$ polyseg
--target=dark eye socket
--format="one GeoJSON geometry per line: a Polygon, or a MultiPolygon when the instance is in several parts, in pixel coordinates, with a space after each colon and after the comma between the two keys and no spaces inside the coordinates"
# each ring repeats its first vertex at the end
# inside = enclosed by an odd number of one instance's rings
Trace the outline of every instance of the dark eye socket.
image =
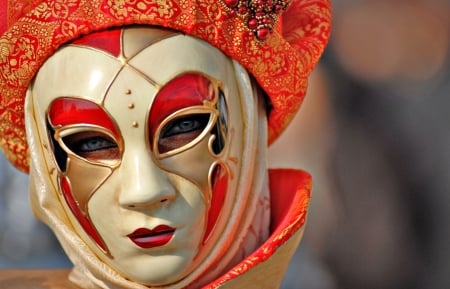
{"type": "Polygon", "coordinates": [[[160,136],[158,140],[158,148],[160,153],[164,153],[182,146],[194,140],[206,127],[209,121],[210,115],[208,114],[192,114],[194,115],[185,116],[174,119],[164,126],[161,132],[160,136]]]}
{"type": "Polygon", "coordinates": [[[107,135],[102,133],[94,132],[80,132],[64,137],[63,141],[68,148],[74,153],[79,156],[83,158],[95,161],[102,160],[106,160],[117,159],[119,156],[119,150],[116,142],[107,135]]]}
{"type": "Polygon", "coordinates": [[[178,118],[168,123],[163,129],[161,135],[162,138],[166,138],[171,137],[175,135],[187,133],[198,130],[203,130],[207,124],[209,119],[209,115],[205,114],[197,114],[178,118]]]}
{"type": "Polygon", "coordinates": [[[86,153],[99,150],[108,149],[115,147],[116,147],[116,144],[102,137],[94,137],[85,139],[82,140],[77,142],[76,145],[76,152],[79,153],[86,153]]]}

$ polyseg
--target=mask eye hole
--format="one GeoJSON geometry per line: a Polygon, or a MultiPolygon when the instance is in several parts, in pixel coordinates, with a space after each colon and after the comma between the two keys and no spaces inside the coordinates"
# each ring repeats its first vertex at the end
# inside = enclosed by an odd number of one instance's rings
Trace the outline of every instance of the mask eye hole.
{"type": "Polygon", "coordinates": [[[71,152],[80,157],[94,162],[109,161],[114,161],[120,159],[120,151],[116,141],[112,137],[107,134],[102,132],[92,131],[84,131],[82,132],[73,133],[63,137],[62,140],[64,144],[71,152]]]}
{"type": "Polygon", "coordinates": [[[71,155],[92,162],[109,165],[115,165],[120,160],[123,149],[123,145],[120,133],[112,118],[101,105],[86,99],[74,97],[58,97],[50,104],[47,116],[48,125],[51,139],[53,143],[55,156],[59,166],[64,172],[68,155],[71,155]]]}
{"type": "Polygon", "coordinates": [[[158,150],[160,154],[168,152],[186,145],[192,142],[198,138],[208,125],[210,118],[210,114],[193,114],[181,116],[174,119],[165,124],[161,130],[158,140],[158,150]]]}

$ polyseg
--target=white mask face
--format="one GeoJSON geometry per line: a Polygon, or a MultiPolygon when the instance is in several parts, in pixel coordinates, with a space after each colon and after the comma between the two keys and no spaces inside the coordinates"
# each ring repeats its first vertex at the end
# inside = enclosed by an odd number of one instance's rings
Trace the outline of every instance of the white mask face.
{"type": "MultiPolygon", "coordinates": [[[[51,178],[75,231],[99,258],[126,278],[142,284],[154,286],[176,283],[187,276],[208,259],[210,263],[224,254],[235,235],[247,196],[240,189],[243,171],[247,172],[243,159],[252,154],[252,134],[246,130],[255,116],[248,116],[248,94],[245,100],[236,82],[236,73],[232,62],[217,49],[197,39],[164,30],[143,27],[109,31],[109,38],[118,37],[118,49],[105,52],[88,40],[63,47],[42,66],[31,89],[38,129],[44,149],[47,166],[57,168],[51,178]]],[[[244,179],[253,178],[246,173],[244,179]]]]}

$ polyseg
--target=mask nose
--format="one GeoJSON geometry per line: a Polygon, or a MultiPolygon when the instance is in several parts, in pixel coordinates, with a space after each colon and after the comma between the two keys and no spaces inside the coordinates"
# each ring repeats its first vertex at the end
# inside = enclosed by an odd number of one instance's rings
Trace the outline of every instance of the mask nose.
{"type": "Polygon", "coordinates": [[[122,207],[129,208],[148,208],[157,206],[163,203],[172,201],[176,196],[176,192],[175,188],[170,181],[166,172],[162,171],[154,162],[147,151],[143,153],[134,153],[128,156],[124,155],[120,169],[121,170],[120,174],[123,181],[119,198],[119,202],[122,207]]]}

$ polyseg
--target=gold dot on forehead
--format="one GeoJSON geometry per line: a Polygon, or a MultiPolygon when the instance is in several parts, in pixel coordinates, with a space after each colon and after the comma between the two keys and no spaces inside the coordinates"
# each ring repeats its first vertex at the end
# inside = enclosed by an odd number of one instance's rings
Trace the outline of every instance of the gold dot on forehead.
{"type": "Polygon", "coordinates": [[[138,128],[138,124],[137,121],[133,121],[132,124],[132,126],[136,128],[137,126],[138,128]]]}
{"type": "Polygon", "coordinates": [[[129,109],[133,109],[135,107],[134,103],[129,103],[128,106],[129,109]]]}
{"type": "Polygon", "coordinates": [[[125,92],[126,95],[130,95],[131,94],[131,90],[130,89],[126,89],[125,92]]]}

